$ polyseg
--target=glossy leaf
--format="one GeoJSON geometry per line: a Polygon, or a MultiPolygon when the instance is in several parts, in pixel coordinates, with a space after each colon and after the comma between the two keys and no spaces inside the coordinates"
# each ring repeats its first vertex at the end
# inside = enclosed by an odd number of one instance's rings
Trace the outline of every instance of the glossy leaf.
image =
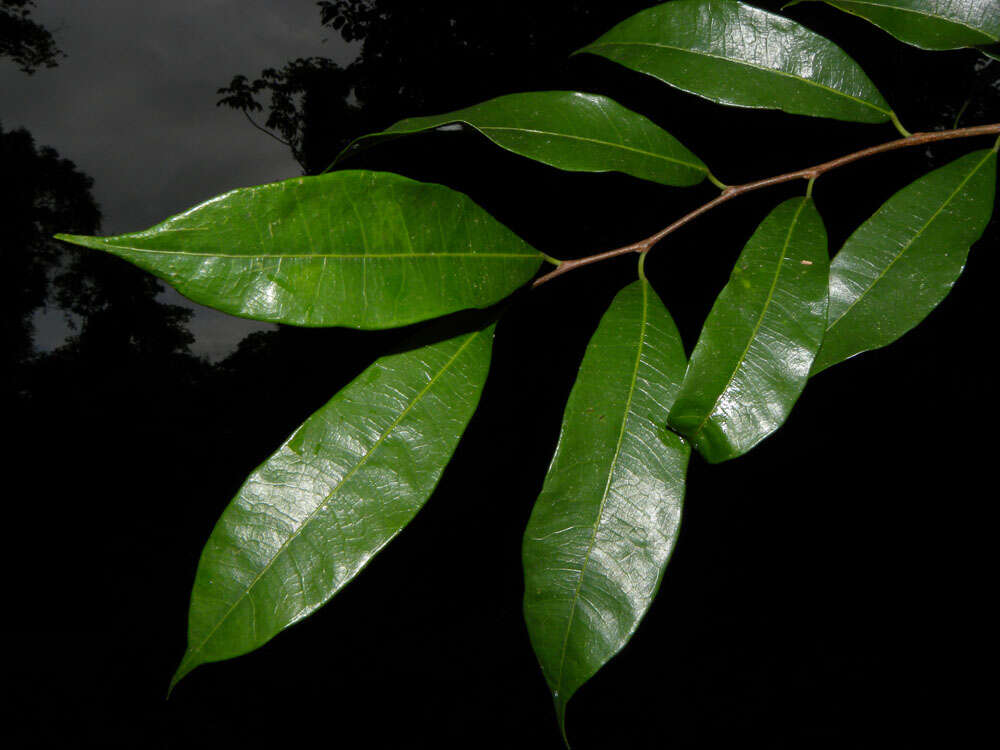
{"type": "Polygon", "coordinates": [[[414,517],[435,487],[477,405],[489,368],[493,327],[379,359],[312,416],[248,478],[213,530],[200,560],[190,605],[188,648],[171,686],[198,665],[248,653],[321,606],[343,587],[414,517]]]}
{"type": "Polygon", "coordinates": [[[543,256],[462,194],[443,186],[417,182],[391,173],[344,171],[321,176],[299,178],[225,193],[145,231],[104,238],[60,235],[60,239],[115,254],[162,278],[192,300],[241,317],[306,326],[346,326],[369,329],[400,326],[472,307],[487,307],[513,292],[536,273],[543,256]]]}
{"type": "Polygon", "coordinates": [[[454,125],[463,125],[473,128],[504,149],[563,170],[595,172],[616,171],[667,185],[688,186],[701,182],[709,172],[705,164],[671,135],[646,118],[603,96],[565,91],[546,91],[514,94],[497,98],[465,109],[441,115],[404,119],[381,132],[357,138],[338,158],[338,162],[353,151],[365,145],[396,137],[454,125]]]}
{"type": "Polygon", "coordinates": [[[701,454],[713,464],[742,455],[782,425],[807,382],[812,362],[821,344],[826,323],[828,261],[826,232],[811,198],[794,198],[779,205],[756,230],[738,259],[730,279],[718,297],[706,321],[670,417],[670,425],[680,433],[689,436],[701,454]]]}
{"type": "Polygon", "coordinates": [[[828,4],[845,12],[864,18],[900,40],[917,47],[930,50],[943,50],[991,44],[1000,41],[1000,0],[824,0],[828,4]]]}
{"type": "Polygon", "coordinates": [[[982,235],[993,211],[997,166],[996,150],[976,151],[928,174],[898,192],[849,238],[830,267],[828,324],[823,344],[813,366],[814,374],[859,353],[888,345],[921,322],[947,295],[964,268],[971,245],[982,235]]]}
{"type": "Polygon", "coordinates": [[[524,543],[525,591],[524,612],[532,644],[552,694],[563,732],[566,705],[576,690],[627,643],[655,596],[678,533],[689,447],[683,439],[665,429],[667,416],[684,373],[685,357],[677,330],[665,307],[644,279],[629,286],[617,295],[591,340],[567,404],[558,447],[526,529],[524,543]]]}
{"type": "Polygon", "coordinates": [[[887,122],[894,116],[888,104],[859,66],[835,44],[787,18],[732,0],[676,0],[645,10],[626,20],[580,51],[599,55],[679,88],[719,103],[749,107],[779,109],[791,113],[871,123],[887,122]]]}

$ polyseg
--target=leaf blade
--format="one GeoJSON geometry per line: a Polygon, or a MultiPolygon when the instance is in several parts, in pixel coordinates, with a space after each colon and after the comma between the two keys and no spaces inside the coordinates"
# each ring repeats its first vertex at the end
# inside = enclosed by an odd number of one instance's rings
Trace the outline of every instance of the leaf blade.
{"type": "Polygon", "coordinates": [[[391,173],[346,171],[235,190],[212,199],[143,232],[102,238],[59,235],[63,240],[115,254],[160,277],[190,299],[237,316],[301,326],[348,326],[370,330],[406,325],[471,307],[487,307],[508,295],[535,275],[543,256],[465,196],[444,186],[421,183],[391,173]]]}
{"type": "Polygon", "coordinates": [[[358,138],[337,157],[334,165],[363,145],[455,124],[462,124],[474,129],[504,149],[563,170],[594,172],[616,171],[667,185],[686,186],[699,184],[709,172],[702,161],[672,136],[644,117],[603,96],[566,91],[544,91],[506,95],[450,113],[401,120],[383,131],[358,138]]]}
{"type": "Polygon", "coordinates": [[[722,104],[782,110],[791,113],[878,124],[892,120],[894,115],[882,95],[858,65],[833,43],[789,19],[731,0],[675,0],[636,14],[578,52],[597,54],[680,89],[722,104]]]}
{"type": "Polygon", "coordinates": [[[866,20],[903,42],[922,49],[933,50],[947,50],[994,44],[1000,41],[1000,5],[993,0],[894,0],[824,0],[828,5],[866,20]]]}
{"type": "Polygon", "coordinates": [[[713,305],[697,343],[670,418],[670,426],[690,438],[699,452],[712,464],[730,459],[747,452],[783,424],[805,385],[813,359],[821,345],[826,322],[828,261],[825,228],[811,198],[803,197],[784,201],[763,221],[745,247],[728,282],[713,305]]]}
{"type": "Polygon", "coordinates": [[[995,148],[971,153],[933,171],[899,191],[853,233],[831,263],[829,288],[830,306],[824,343],[813,365],[812,375],[858,354],[886,346],[920,323],[946,296],[962,272],[972,245],[982,234],[992,214],[995,190],[997,155],[995,148]],[[896,304],[901,299],[907,300],[905,305],[896,304]]]}
{"type": "Polygon", "coordinates": [[[665,429],[666,418],[684,373],[685,359],[677,329],[659,298],[644,279],[625,287],[616,297],[591,340],[567,404],[558,446],[525,532],[523,555],[525,571],[525,617],[531,641],[553,696],[560,726],[565,734],[565,706],[573,694],[627,643],[652,601],[676,541],[690,449],[683,439],[665,429]]]}
{"type": "Polygon", "coordinates": [[[361,571],[374,555],[409,523],[433,491],[477,405],[489,367],[494,326],[379,359],[317,411],[278,450],[249,476],[212,531],[201,558],[191,598],[188,647],[170,688],[198,665],[239,656],[263,645],[281,631],[318,609],[361,571]]]}

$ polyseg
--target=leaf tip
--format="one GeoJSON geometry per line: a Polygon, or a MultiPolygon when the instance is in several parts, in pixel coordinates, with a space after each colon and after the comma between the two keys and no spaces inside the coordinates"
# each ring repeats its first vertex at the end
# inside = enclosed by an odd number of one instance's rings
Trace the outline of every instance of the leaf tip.
{"type": "Polygon", "coordinates": [[[565,715],[566,711],[566,700],[557,694],[554,697],[558,723],[560,731],[566,750],[571,750],[571,747],[566,729],[565,715]]]}
{"type": "Polygon", "coordinates": [[[189,650],[184,656],[180,664],[171,679],[167,690],[166,699],[169,700],[176,685],[188,674],[200,664],[191,658],[191,653],[189,650]]]}
{"type": "Polygon", "coordinates": [[[61,233],[53,235],[54,239],[64,242],[81,246],[100,249],[103,245],[103,238],[91,236],[61,233]]]}

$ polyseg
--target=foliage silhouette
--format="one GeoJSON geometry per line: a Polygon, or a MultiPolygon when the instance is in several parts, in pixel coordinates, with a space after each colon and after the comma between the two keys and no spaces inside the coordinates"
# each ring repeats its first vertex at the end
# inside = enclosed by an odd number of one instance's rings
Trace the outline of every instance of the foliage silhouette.
{"type": "Polygon", "coordinates": [[[403,1],[340,0],[320,3],[321,22],[346,40],[362,43],[358,58],[344,68],[325,58],[297,59],[279,69],[267,68],[252,82],[241,74],[218,93],[225,94],[219,103],[250,114],[263,108],[259,98],[268,98],[266,125],[287,142],[306,174],[316,174],[328,165],[353,137],[377,130],[403,113],[417,114],[448,111],[469,104],[468,92],[475,92],[479,100],[518,90],[546,88],[545,81],[566,64],[564,58],[571,50],[564,19],[573,18],[573,35],[582,38],[596,34],[618,19],[647,5],[639,0],[628,0],[611,5],[575,0],[551,0],[531,9],[494,4],[464,3],[451,0],[417,5],[403,1]],[[510,54],[512,41],[516,40],[517,55],[510,54]]]}
{"type": "Polygon", "coordinates": [[[52,239],[53,232],[61,227],[72,226],[85,233],[97,232],[100,226],[100,213],[91,194],[92,180],[50,147],[37,148],[30,134],[24,128],[6,132],[0,124],[0,160],[4,165],[6,186],[0,209],[5,230],[0,242],[0,262],[2,266],[2,336],[0,344],[3,359],[2,372],[8,373],[25,364],[33,352],[34,329],[32,316],[38,308],[50,301],[50,279],[59,271],[66,250],[64,245],[52,239]]]}
{"type": "Polygon", "coordinates": [[[36,4],[34,0],[0,0],[0,59],[9,58],[24,72],[30,75],[43,67],[49,68],[56,67],[61,59],[67,56],[58,47],[50,31],[32,19],[31,14],[36,4]]]}

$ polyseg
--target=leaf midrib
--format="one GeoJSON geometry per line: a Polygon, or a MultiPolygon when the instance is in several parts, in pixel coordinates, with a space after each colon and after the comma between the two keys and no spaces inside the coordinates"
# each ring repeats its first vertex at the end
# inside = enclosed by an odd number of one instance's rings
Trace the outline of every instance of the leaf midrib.
{"type": "Polygon", "coordinates": [[[357,260],[435,258],[439,257],[510,258],[538,261],[538,257],[527,253],[492,253],[470,252],[451,253],[451,252],[364,254],[315,253],[277,254],[262,253],[242,254],[160,250],[102,243],[100,248],[110,248],[123,251],[159,255],[172,255],[188,257],[227,258],[251,260],[260,259],[280,259],[287,260],[320,259],[357,260]]]}
{"type": "Polygon", "coordinates": [[[787,72],[757,65],[752,63],[698,50],[693,50],[661,43],[647,42],[606,42],[591,44],[582,51],[589,51],[594,48],[616,46],[645,46],[672,50],[683,53],[710,58],[789,78],[821,89],[842,97],[846,98],[873,109],[889,117],[893,114],[891,110],[886,110],[865,100],[834,88],[825,85],[787,72]]]}
{"type": "Polygon", "coordinates": [[[580,576],[572,598],[572,603],[561,650],[559,662],[559,675],[555,690],[556,698],[565,704],[566,700],[562,693],[562,688],[567,647],[575,616],[579,603],[582,587],[586,572],[596,541],[598,530],[600,526],[623,443],[627,424],[629,420],[645,340],[648,315],[648,282],[642,281],[643,296],[642,315],[640,325],[640,334],[637,346],[636,359],[615,451],[608,472],[608,477],[599,507],[588,548],[581,566],[580,576]]]}
{"type": "Polygon", "coordinates": [[[776,264],[776,271],[763,306],[761,313],[750,335],[746,346],[724,387],[720,391],[712,406],[690,437],[693,441],[699,436],[707,423],[713,415],[719,403],[732,383],[743,364],[769,310],[777,284],[782,272],[790,241],[798,222],[801,212],[810,199],[802,199],[789,227],[781,254],[776,264]]]}
{"type": "MultiPolygon", "coordinates": [[[[473,121],[461,118],[442,120],[432,124],[412,129],[387,130],[364,138],[376,138],[380,136],[402,136],[414,134],[429,130],[456,124],[462,124],[472,128],[489,137],[489,131],[497,131],[527,133],[591,143],[605,147],[625,150],[642,155],[675,163],[706,174],[709,168],[702,164],[696,164],[677,158],[640,149],[619,143],[565,133],[554,132],[534,128],[486,125],[477,124],[473,121]]],[[[500,144],[504,148],[509,148],[500,144]]]]}
{"type": "Polygon", "coordinates": [[[893,258],[878,275],[838,317],[827,326],[826,333],[828,333],[846,317],[856,305],[862,301],[883,279],[891,269],[924,233],[966,185],[978,172],[987,161],[996,153],[990,150],[985,157],[969,173],[934,213],[893,258]]]}
{"type": "Polygon", "coordinates": [[[359,461],[347,472],[330,492],[302,522],[296,530],[288,537],[255,577],[196,647],[188,650],[183,662],[191,662],[190,657],[200,652],[235,609],[249,594],[288,547],[329,503],[345,484],[371,457],[388,436],[393,432],[412,409],[429,391],[438,380],[454,363],[465,350],[482,332],[478,331],[471,334],[467,339],[395,419],[359,461]]]}
{"type": "Polygon", "coordinates": [[[530,128],[523,128],[492,126],[478,126],[468,123],[485,134],[489,131],[507,131],[531,133],[546,136],[562,138],[583,142],[587,142],[607,147],[620,149],[646,156],[680,164],[700,172],[707,173],[707,166],[699,165],[677,158],[640,149],[619,143],[565,133],[560,133],[530,128]]]}

